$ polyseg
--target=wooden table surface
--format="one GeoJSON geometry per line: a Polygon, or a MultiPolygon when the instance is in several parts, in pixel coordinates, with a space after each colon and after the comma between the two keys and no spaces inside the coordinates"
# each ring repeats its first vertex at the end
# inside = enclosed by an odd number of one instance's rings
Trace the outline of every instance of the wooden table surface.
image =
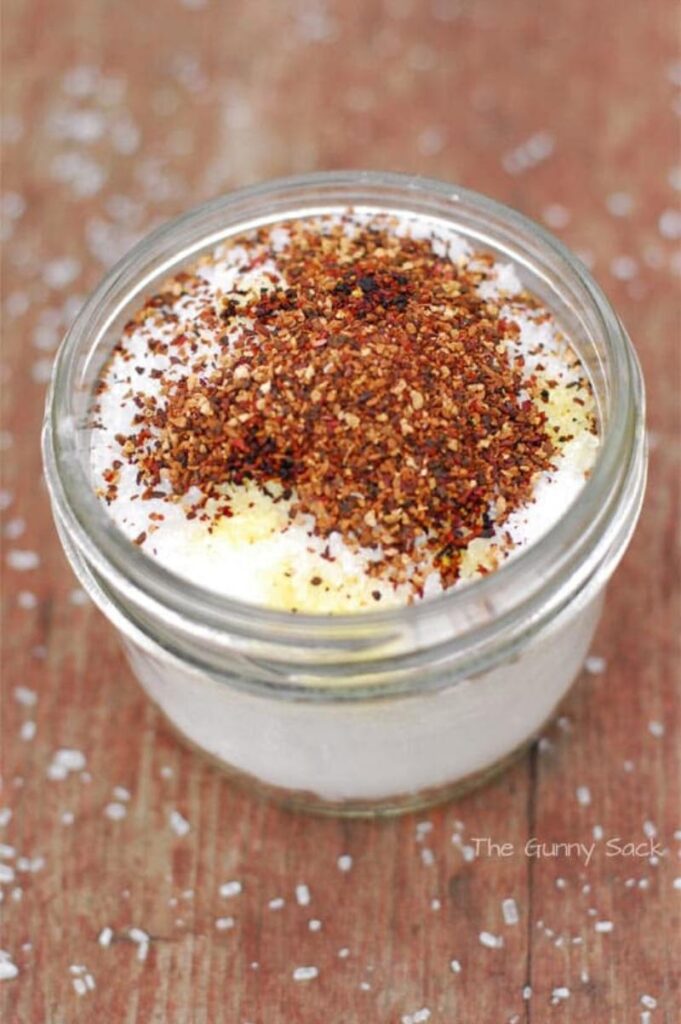
{"type": "Polygon", "coordinates": [[[279,1024],[558,1022],[676,1022],[679,1009],[673,972],[681,896],[678,716],[679,657],[672,630],[677,601],[678,398],[681,64],[673,62],[679,12],[675,2],[479,0],[249,0],[169,0],[165,5],[97,0],[9,0],[5,9],[3,229],[6,243],[3,289],[3,536],[4,600],[3,794],[0,824],[3,931],[0,991],[6,1024],[74,1024],[80,1022],[279,1024]],[[101,272],[153,224],[213,194],[269,176],[340,166],[403,170],[436,176],[491,194],[544,221],[581,254],[616,305],[638,348],[648,382],[651,434],[650,482],[640,527],[612,585],[592,658],[546,739],[492,786],[436,811],[381,823],[322,820],[292,815],[246,796],[170,734],[130,675],[111,629],[75,584],[57,543],[41,478],[38,439],[45,386],[58,338],[101,272]],[[552,843],[594,844],[592,854],[552,852],[552,843]],[[59,749],[76,751],[67,777],[53,767],[59,749]],[[316,966],[316,978],[296,982],[293,971],[316,966]],[[512,845],[507,857],[475,839],[512,845]],[[504,940],[499,949],[479,941],[484,931],[504,940]],[[242,886],[231,898],[217,892],[229,880],[242,886]],[[544,845],[538,858],[525,845],[533,837],[544,845]]]}

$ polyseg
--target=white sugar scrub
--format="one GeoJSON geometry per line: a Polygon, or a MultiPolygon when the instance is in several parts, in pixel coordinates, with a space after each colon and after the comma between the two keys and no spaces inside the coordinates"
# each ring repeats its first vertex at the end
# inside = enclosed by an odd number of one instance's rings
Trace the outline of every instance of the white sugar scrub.
{"type": "MultiPolygon", "coordinates": [[[[154,422],[150,408],[167,410],[167,386],[199,373],[198,400],[208,400],[210,375],[228,358],[235,360],[234,375],[251,375],[243,357],[244,339],[254,334],[254,319],[242,310],[248,298],[287,289],[285,254],[293,232],[311,231],[330,238],[331,228],[340,227],[346,239],[365,229],[423,241],[457,279],[463,275],[480,301],[477,316],[500,318],[504,325],[503,354],[520,369],[521,399],[537,402],[554,447],[550,467],[535,473],[525,501],[462,548],[456,586],[492,570],[549,531],[581,490],[594,462],[599,445],[592,388],[574,350],[549,311],[525,296],[515,266],[477,254],[453,228],[428,218],[391,217],[365,209],[327,218],[317,217],[274,226],[266,239],[255,233],[233,244],[224,244],[163,285],[163,292],[146,304],[129,323],[101,377],[91,440],[92,468],[96,487],[116,525],[169,569],[197,585],[235,599],[294,612],[332,613],[360,611],[376,606],[397,607],[444,591],[437,561],[429,560],[420,589],[395,580],[380,569],[382,545],[366,546],[339,530],[318,531],[314,515],[291,511],[300,503],[294,483],[289,496],[274,467],[266,482],[234,482],[226,469],[218,489],[230,515],[220,514],[224,503],[195,485],[178,494],[163,475],[150,487],[140,480],[139,447],[131,441],[145,431],[141,446],[146,454],[168,440],[154,422]],[[230,303],[238,309],[231,321],[213,314],[230,303]],[[206,501],[196,516],[197,499],[206,501]]],[[[359,430],[372,426],[371,414],[361,423],[362,405],[344,403],[341,397],[314,407],[314,415],[355,415],[359,430]]],[[[321,336],[352,333],[346,321],[325,317],[321,336]]],[[[305,373],[300,406],[324,376],[324,366],[319,374],[305,373]]],[[[242,417],[233,441],[238,445],[250,424],[247,415],[242,417]]],[[[447,427],[456,444],[460,425],[455,415],[447,427]]],[[[270,377],[255,394],[271,387],[270,377]]],[[[393,400],[397,408],[404,402],[398,393],[393,400]]],[[[458,321],[442,321],[456,331],[458,321]]],[[[372,332],[384,329],[380,317],[372,332]]]]}
{"type": "Polygon", "coordinates": [[[526,746],[552,715],[584,663],[603,603],[605,586],[626,548],[640,511],[646,471],[642,382],[633,349],[619,321],[583,267],[543,229],[487,199],[440,183],[391,175],[347,172],[258,185],[202,206],[140,243],[105,280],[76,319],[57,357],[44,430],[46,475],[60,539],[82,586],[119,631],[138,680],[181,735],[237,778],[293,807],[343,814],[389,813],[425,805],[484,781],[526,746]]]}

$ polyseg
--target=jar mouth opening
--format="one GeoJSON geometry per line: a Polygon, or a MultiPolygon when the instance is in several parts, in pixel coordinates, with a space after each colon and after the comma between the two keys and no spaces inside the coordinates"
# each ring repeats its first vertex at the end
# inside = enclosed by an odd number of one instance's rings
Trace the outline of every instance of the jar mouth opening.
{"type": "Polygon", "coordinates": [[[47,479],[56,513],[86,560],[123,590],[214,629],[329,639],[373,633],[403,623],[419,626],[439,617],[471,619],[471,608],[488,608],[487,620],[512,613],[528,615],[530,604],[562,568],[584,562],[597,547],[602,551],[609,520],[643,441],[643,395],[640,371],[631,344],[610,304],[581,263],[545,229],[511,208],[466,189],[432,179],[376,172],[343,171],[284,178],[241,189],[197,207],[162,226],[138,243],[104,278],[79,313],[59,349],[47,402],[43,444],[47,479]],[[73,401],[75,384],[93,358],[94,346],[138,294],[156,279],[200,251],[253,225],[351,205],[428,214],[448,221],[455,230],[496,251],[506,252],[523,270],[532,271],[551,292],[556,272],[573,293],[574,300],[588,307],[592,324],[604,343],[604,365],[611,397],[606,427],[601,426],[599,451],[589,479],[564,514],[547,532],[488,575],[403,607],[326,615],[281,610],[243,602],[203,588],[168,570],[115,527],[85,470],[73,401]],[[524,245],[514,252],[514,241],[524,245]]]}

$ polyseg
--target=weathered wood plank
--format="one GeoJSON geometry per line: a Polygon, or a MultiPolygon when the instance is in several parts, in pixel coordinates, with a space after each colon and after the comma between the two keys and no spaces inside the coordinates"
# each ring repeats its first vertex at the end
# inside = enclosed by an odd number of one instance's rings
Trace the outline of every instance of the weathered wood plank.
{"type": "Polygon", "coordinates": [[[3,785],[0,841],[15,848],[4,888],[2,945],[20,970],[17,979],[0,982],[2,1019],[20,1024],[104,1021],[243,1024],[395,1021],[428,1009],[431,1021],[647,1021],[677,1020],[673,962],[678,929],[678,653],[672,627],[678,612],[678,336],[678,136],[674,124],[676,6],[563,0],[549,5],[399,1],[363,3],[177,3],[163,8],[67,0],[56,13],[40,0],[13,0],[5,14],[3,209],[10,223],[3,287],[3,550],[36,551],[41,563],[33,570],[4,569],[3,785]],[[334,166],[380,167],[432,174],[490,193],[549,223],[592,264],[633,334],[647,375],[654,444],[649,492],[640,529],[611,590],[595,649],[604,670],[583,675],[544,743],[493,786],[421,817],[379,823],[326,821],[297,817],[246,797],[170,735],[131,678],[110,629],[79,594],[59,550],[42,488],[37,444],[46,376],[56,341],[72,309],[110,262],[153,223],[217,191],[268,176],[334,166]],[[58,782],[45,777],[56,749],[82,750],[87,767],[58,782]],[[596,843],[591,855],[529,857],[525,844],[534,838],[543,843],[596,843]],[[666,852],[658,859],[606,854],[616,836],[624,843],[658,839],[666,852]],[[92,974],[96,988],[79,996],[73,966],[92,974]],[[178,837],[168,823],[175,809],[190,823],[189,833],[178,837]],[[298,966],[317,966],[317,979],[295,983],[291,973],[298,966]],[[503,949],[488,949],[478,939],[482,931],[504,937],[503,949]],[[515,900],[518,923],[504,921],[503,900],[515,900]],[[220,884],[239,880],[241,893],[220,898],[220,884]],[[513,846],[505,858],[474,838],[513,846]],[[310,888],[309,906],[296,901],[300,884],[310,888]],[[130,936],[131,927],[150,935],[147,947],[130,936]],[[114,935],[106,948],[96,940],[107,926],[114,935]],[[338,869],[340,855],[353,857],[350,871],[338,869]]]}

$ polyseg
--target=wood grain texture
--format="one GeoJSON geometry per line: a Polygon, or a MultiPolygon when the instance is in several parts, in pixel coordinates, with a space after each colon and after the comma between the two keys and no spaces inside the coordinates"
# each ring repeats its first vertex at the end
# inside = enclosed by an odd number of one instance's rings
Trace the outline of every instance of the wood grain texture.
{"type": "Polygon", "coordinates": [[[678,1020],[679,846],[678,651],[673,626],[678,619],[679,149],[676,3],[499,0],[189,1],[155,5],[97,0],[10,0],[5,11],[3,216],[7,240],[3,279],[3,656],[1,841],[4,865],[2,947],[18,968],[18,977],[0,982],[0,1006],[7,1024],[149,1024],[353,1024],[357,1022],[671,1022],[678,1020]],[[594,652],[605,661],[604,672],[583,674],[546,741],[489,788],[426,815],[379,823],[325,821],[291,815],[245,796],[169,734],[130,676],[110,628],[77,591],[54,534],[40,473],[38,438],[45,384],[55,345],[78,303],[114,259],[151,225],[212,194],[268,176],[341,166],[406,170],[441,177],[491,194],[546,222],[590,262],[633,336],[647,377],[652,435],[650,484],[641,524],[611,588],[594,652]],[[589,843],[598,838],[593,856],[528,857],[525,842],[589,843]],[[641,842],[655,831],[662,857],[607,856],[607,839],[641,842]],[[46,775],[59,748],[83,751],[87,768],[57,782],[46,775]],[[512,856],[474,855],[475,836],[513,845],[512,856]],[[78,987],[74,964],[92,975],[96,987],[79,996],[78,987]],[[187,835],[177,836],[168,823],[174,809],[190,823],[187,835]],[[142,928],[151,938],[144,961],[129,929],[142,928]],[[37,553],[38,567],[18,570],[16,551],[37,553]],[[503,949],[488,949],[478,941],[483,930],[504,938],[503,949]],[[513,898],[519,923],[505,924],[501,902],[513,898]],[[293,981],[298,966],[318,967],[314,981],[293,981]],[[239,880],[241,894],[220,898],[219,885],[239,880]],[[295,901],[300,883],[311,890],[308,907],[295,901]],[[105,926],[114,930],[109,948],[96,941],[105,926]],[[353,857],[351,871],[338,870],[342,854],[353,857]],[[577,801],[579,786],[589,787],[590,803],[577,801]]]}

